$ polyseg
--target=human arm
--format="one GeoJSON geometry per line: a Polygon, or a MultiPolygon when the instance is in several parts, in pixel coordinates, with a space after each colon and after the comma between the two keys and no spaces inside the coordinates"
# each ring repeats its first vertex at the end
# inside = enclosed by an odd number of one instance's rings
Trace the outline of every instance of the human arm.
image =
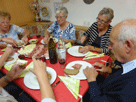
{"type": "Polygon", "coordinates": [[[47,29],[44,34],[44,43],[47,44],[48,44],[49,39],[49,35],[50,33],[47,29]]]}
{"type": "Polygon", "coordinates": [[[6,48],[7,46],[8,45],[4,43],[0,43],[0,49],[6,48]]]}
{"type": "Polygon", "coordinates": [[[0,80],[0,86],[4,87],[10,82],[17,78],[19,74],[23,71],[24,68],[21,66],[17,64],[14,64],[11,69],[6,75],[7,76],[2,77],[0,80]]]}
{"type": "Polygon", "coordinates": [[[3,53],[0,59],[0,69],[4,64],[4,63],[8,57],[14,53],[14,51],[13,47],[9,46],[10,47],[7,47],[4,53],[4,55],[3,53]]]}
{"type": "Polygon", "coordinates": [[[4,38],[6,37],[2,38],[2,42],[6,42],[7,44],[11,44],[12,46],[17,47],[18,46],[16,41],[14,39],[10,38],[4,38]]]}
{"type": "Polygon", "coordinates": [[[40,86],[41,96],[41,100],[45,98],[50,98],[55,100],[55,97],[52,89],[49,82],[46,70],[46,63],[39,60],[36,60],[34,57],[33,59],[34,65],[34,69],[30,69],[30,71],[31,71],[36,75],[40,86]]]}
{"type": "Polygon", "coordinates": [[[24,35],[22,39],[21,39],[24,44],[26,44],[28,41],[29,36],[30,38],[30,32],[26,30],[24,30],[22,34],[23,35],[24,35]]]}
{"type": "Polygon", "coordinates": [[[64,39],[62,40],[66,43],[71,42],[73,45],[75,42],[75,40],[71,39],[64,39]]]}

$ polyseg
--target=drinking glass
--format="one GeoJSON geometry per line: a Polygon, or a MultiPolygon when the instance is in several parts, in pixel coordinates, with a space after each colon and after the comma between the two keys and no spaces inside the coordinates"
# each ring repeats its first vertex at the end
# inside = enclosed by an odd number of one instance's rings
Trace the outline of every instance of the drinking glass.
{"type": "Polygon", "coordinates": [[[60,66],[61,68],[65,68],[66,62],[66,49],[58,49],[57,53],[58,51],[58,60],[60,64],[60,66]]]}

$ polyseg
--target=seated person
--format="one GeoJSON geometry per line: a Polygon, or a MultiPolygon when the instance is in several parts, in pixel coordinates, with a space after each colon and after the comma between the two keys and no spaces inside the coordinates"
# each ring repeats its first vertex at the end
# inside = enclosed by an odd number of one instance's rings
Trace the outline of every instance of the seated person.
{"type": "Polygon", "coordinates": [[[91,101],[92,102],[135,102],[136,100],[136,88],[135,90],[136,83],[135,79],[136,79],[136,56],[136,32],[136,19],[129,19],[131,20],[126,20],[116,25],[112,30],[110,36],[110,41],[109,48],[117,60],[122,63],[122,68],[117,69],[117,71],[113,72],[113,70],[105,67],[103,66],[98,65],[98,63],[94,64],[103,68],[101,69],[96,69],[92,67],[93,68],[86,67],[88,68],[84,69],[84,73],[87,78],[89,86],[89,91],[90,98],[89,102],[91,101]],[[104,81],[98,84],[96,80],[98,73],[97,71],[107,72],[112,73],[107,77],[106,77],[104,81]]]}
{"type": "MultiPolygon", "coordinates": [[[[21,28],[18,26],[10,23],[11,17],[11,16],[7,11],[1,10],[0,11],[0,42],[4,42],[8,44],[12,44],[10,45],[17,47],[17,42],[15,41],[19,40],[18,34],[22,33],[20,34],[24,35],[22,38],[23,43],[26,44],[28,41],[28,37],[30,36],[30,32],[22,28],[21,28]]],[[[1,43],[0,45],[1,47],[1,43]]]]}
{"type": "Polygon", "coordinates": [[[34,57],[33,59],[34,65],[34,69],[30,69],[30,71],[31,71],[36,75],[40,86],[41,96],[41,102],[56,102],[55,99],[55,97],[49,82],[48,77],[46,71],[46,63],[39,60],[36,60],[34,57]]]}
{"type": "Polygon", "coordinates": [[[89,40],[88,44],[90,45],[83,47],[80,51],[81,53],[85,53],[89,51],[95,51],[101,53],[105,53],[105,55],[108,51],[109,39],[110,33],[112,29],[112,26],[109,24],[111,23],[114,16],[113,11],[111,8],[103,8],[99,13],[97,19],[96,17],[97,22],[93,23],[85,33],[83,33],[83,36],[81,38],[81,43],[84,43],[87,39],[88,37],[89,39],[89,40]]]}
{"type": "MultiPolygon", "coordinates": [[[[14,64],[11,70],[4,76],[3,77],[1,73],[0,76],[1,77],[0,80],[0,101],[2,102],[6,102],[10,100],[12,102],[17,102],[17,100],[12,96],[8,93],[7,93],[5,89],[2,88],[6,86],[10,83],[8,82],[10,82],[18,77],[18,75],[22,72],[24,68],[18,65],[19,64],[14,64]]],[[[0,69],[4,64],[4,63],[8,57],[14,53],[14,51],[12,47],[10,46],[11,47],[7,47],[4,53],[0,59],[0,69]]],[[[10,89],[10,90],[14,91],[11,89],[10,89]]],[[[19,89],[18,90],[19,92],[19,89]]]]}
{"type": "Polygon", "coordinates": [[[49,35],[50,33],[54,33],[54,37],[58,39],[59,39],[59,35],[62,34],[62,37],[65,43],[72,42],[70,43],[74,44],[76,39],[75,32],[75,28],[73,24],[67,21],[66,21],[68,14],[68,12],[66,8],[64,7],[60,7],[62,8],[58,8],[56,12],[56,16],[55,16],[57,20],[58,21],[56,21],[49,27],[45,33],[44,42],[47,44],[49,40],[49,35]]]}

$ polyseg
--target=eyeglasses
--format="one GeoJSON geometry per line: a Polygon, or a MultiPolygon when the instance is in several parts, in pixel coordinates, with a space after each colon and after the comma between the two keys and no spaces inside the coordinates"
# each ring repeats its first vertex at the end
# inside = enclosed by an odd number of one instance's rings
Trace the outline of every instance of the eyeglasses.
{"type": "Polygon", "coordinates": [[[9,21],[5,22],[3,21],[1,22],[0,23],[3,24],[9,24],[11,22],[9,21]]]}
{"type": "Polygon", "coordinates": [[[60,18],[61,19],[66,16],[55,16],[56,19],[60,18]]]}
{"type": "Polygon", "coordinates": [[[109,22],[110,21],[104,22],[106,21],[100,20],[98,17],[96,18],[97,22],[102,22],[100,23],[105,24],[109,22]]]}

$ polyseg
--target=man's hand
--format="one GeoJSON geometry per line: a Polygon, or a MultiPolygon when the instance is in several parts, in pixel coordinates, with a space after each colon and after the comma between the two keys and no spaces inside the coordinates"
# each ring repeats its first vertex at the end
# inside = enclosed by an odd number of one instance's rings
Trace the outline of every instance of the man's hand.
{"type": "Polygon", "coordinates": [[[95,68],[91,67],[93,68],[89,68],[87,65],[86,69],[83,70],[84,73],[88,81],[89,82],[96,81],[96,77],[98,76],[98,73],[95,68]]]}
{"type": "Polygon", "coordinates": [[[24,68],[23,68],[17,64],[14,64],[11,69],[6,75],[8,80],[11,81],[12,81],[17,78],[19,74],[23,71],[24,68]]]}
{"type": "Polygon", "coordinates": [[[13,47],[17,47],[18,46],[16,41],[14,39],[10,38],[5,38],[1,39],[4,40],[2,41],[12,45],[13,47]]]}
{"type": "Polygon", "coordinates": [[[34,73],[35,74],[37,75],[35,76],[39,75],[43,75],[40,73],[45,73],[46,71],[46,63],[40,60],[36,60],[35,58],[31,58],[33,59],[34,67],[35,68],[29,70],[34,73]]]}
{"type": "Polygon", "coordinates": [[[101,69],[96,69],[97,71],[110,73],[112,72],[112,67],[111,69],[108,65],[107,68],[104,64],[96,62],[95,64],[94,62],[94,66],[96,66],[100,68],[101,69]]]}
{"type": "Polygon", "coordinates": [[[81,43],[85,43],[83,42],[88,38],[86,36],[82,36],[81,39],[81,43]]]}

